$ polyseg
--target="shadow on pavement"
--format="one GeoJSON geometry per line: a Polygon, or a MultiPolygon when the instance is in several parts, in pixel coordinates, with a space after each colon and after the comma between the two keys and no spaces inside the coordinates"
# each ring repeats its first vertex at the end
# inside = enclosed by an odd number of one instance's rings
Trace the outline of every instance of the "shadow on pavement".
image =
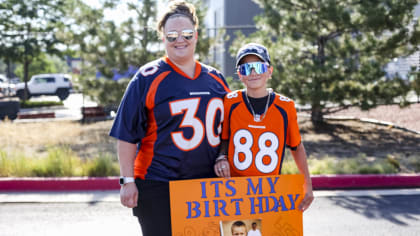
{"type": "Polygon", "coordinates": [[[416,221],[420,220],[420,195],[412,195],[407,202],[407,196],[377,196],[355,197],[346,196],[334,197],[329,197],[336,205],[347,209],[371,219],[384,219],[394,224],[402,226],[409,225],[405,220],[416,221]]]}

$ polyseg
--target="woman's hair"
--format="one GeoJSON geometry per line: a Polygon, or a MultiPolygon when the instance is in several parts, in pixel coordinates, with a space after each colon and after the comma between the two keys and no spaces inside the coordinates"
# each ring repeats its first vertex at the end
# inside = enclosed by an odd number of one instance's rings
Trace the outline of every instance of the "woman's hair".
{"type": "Polygon", "coordinates": [[[193,24],[195,29],[199,28],[198,27],[198,20],[195,9],[194,5],[191,4],[184,1],[175,0],[170,2],[169,5],[166,10],[161,17],[158,23],[157,28],[158,32],[163,33],[163,29],[166,23],[169,18],[174,17],[183,16],[188,18],[193,24]]]}

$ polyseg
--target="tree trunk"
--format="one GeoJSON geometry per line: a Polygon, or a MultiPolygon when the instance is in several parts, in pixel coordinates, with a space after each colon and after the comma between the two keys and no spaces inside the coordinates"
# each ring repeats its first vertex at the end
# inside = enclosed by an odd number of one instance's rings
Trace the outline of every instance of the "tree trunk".
{"type": "MultiPolygon", "coordinates": [[[[323,117],[323,113],[321,103],[322,98],[318,95],[322,92],[322,86],[319,78],[316,77],[313,86],[314,91],[314,95],[312,99],[311,118],[312,123],[315,128],[319,128],[324,122],[323,117]]],[[[317,39],[318,50],[318,54],[316,55],[316,59],[315,63],[319,66],[324,66],[325,62],[325,45],[327,41],[327,37],[323,36],[322,36],[317,39]]]]}
{"type": "Polygon", "coordinates": [[[27,57],[25,57],[24,62],[24,80],[25,84],[24,95],[24,99],[23,99],[24,101],[28,100],[28,87],[27,83],[29,78],[28,79],[29,67],[29,61],[27,57]]]}
{"type": "Polygon", "coordinates": [[[314,104],[312,105],[311,114],[311,119],[312,123],[315,128],[320,126],[320,125],[324,123],[322,108],[319,104],[314,104]]]}
{"type": "Polygon", "coordinates": [[[6,77],[10,79],[11,77],[12,79],[11,61],[8,59],[6,59],[6,77]]]}

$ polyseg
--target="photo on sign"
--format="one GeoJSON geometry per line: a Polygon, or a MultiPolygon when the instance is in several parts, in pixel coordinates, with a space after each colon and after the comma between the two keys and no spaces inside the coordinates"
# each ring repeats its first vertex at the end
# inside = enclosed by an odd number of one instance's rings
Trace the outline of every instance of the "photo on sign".
{"type": "Polygon", "coordinates": [[[262,220],[260,219],[237,219],[239,220],[224,221],[220,221],[220,228],[221,236],[262,236],[262,220]]]}

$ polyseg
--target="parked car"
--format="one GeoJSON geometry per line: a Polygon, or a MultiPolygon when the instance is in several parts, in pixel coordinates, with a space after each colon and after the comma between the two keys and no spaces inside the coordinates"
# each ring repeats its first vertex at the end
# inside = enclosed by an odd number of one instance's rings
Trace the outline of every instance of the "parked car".
{"type": "MultiPolygon", "coordinates": [[[[54,95],[58,96],[60,100],[65,100],[69,95],[71,91],[72,87],[71,76],[67,74],[38,74],[40,75],[35,75],[31,77],[27,84],[28,88],[28,99],[33,96],[48,95],[54,95]]],[[[18,83],[16,86],[16,94],[20,99],[24,99],[24,95],[25,83],[18,83]]]]}
{"type": "Polygon", "coordinates": [[[6,118],[6,116],[9,120],[13,120],[17,118],[20,110],[20,104],[19,99],[18,99],[15,97],[9,97],[3,98],[5,97],[0,97],[0,121],[6,118]]]}
{"type": "Polygon", "coordinates": [[[8,97],[15,96],[16,92],[16,88],[15,84],[9,82],[11,81],[5,76],[1,74],[0,75],[0,97],[8,97]]]}

